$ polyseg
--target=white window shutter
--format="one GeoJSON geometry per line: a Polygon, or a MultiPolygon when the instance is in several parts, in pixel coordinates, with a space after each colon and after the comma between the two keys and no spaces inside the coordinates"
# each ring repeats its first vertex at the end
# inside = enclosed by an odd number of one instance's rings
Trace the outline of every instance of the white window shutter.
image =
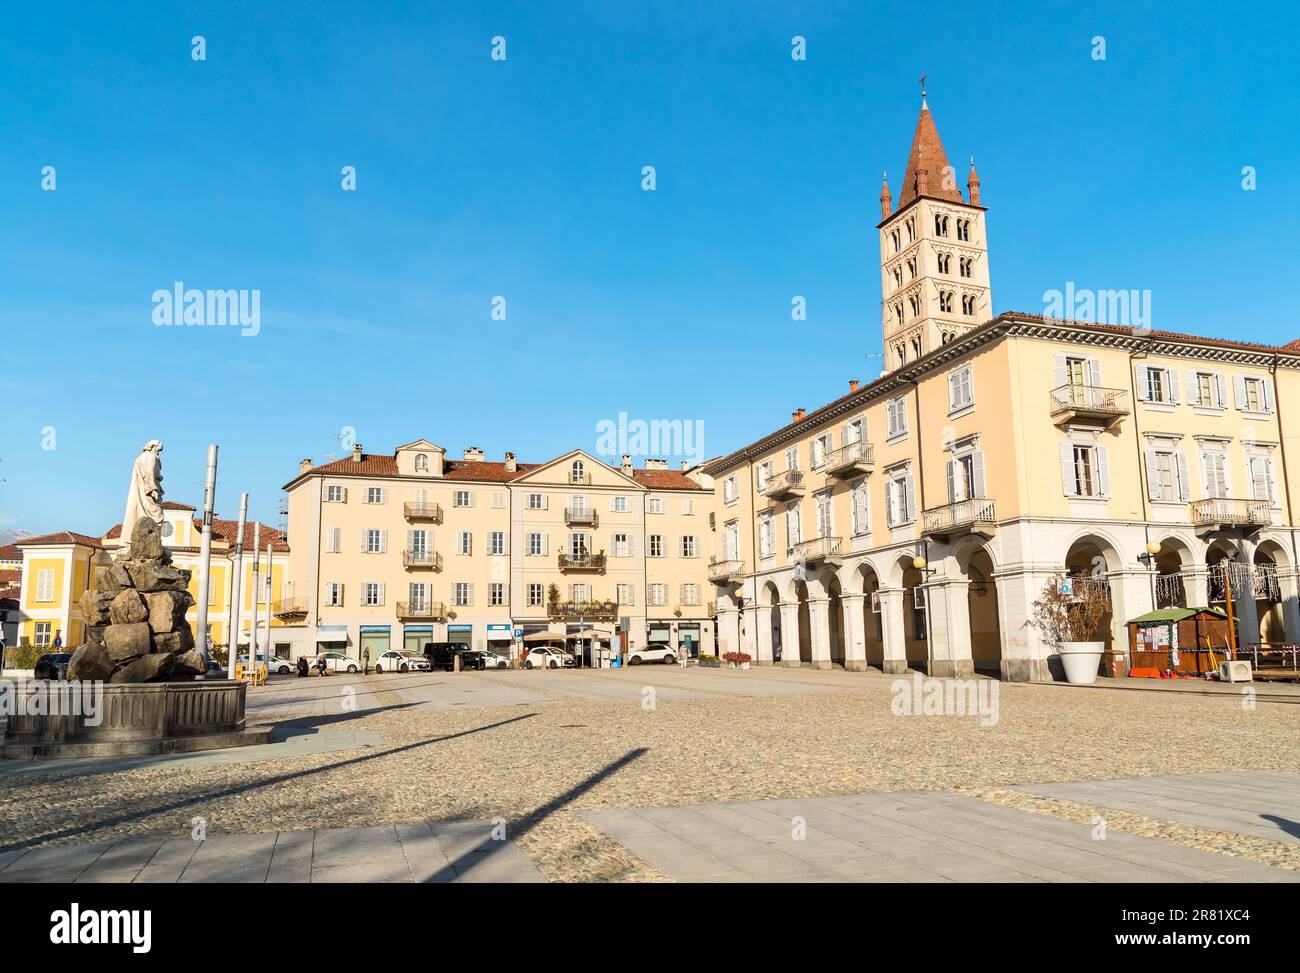
{"type": "Polygon", "coordinates": [[[1178,370],[1175,368],[1166,368],[1166,373],[1169,389],[1169,402],[1177,404],[1181,400],[1178,370]]]}
{"type": "Polygon", "coordinates": [[[382,605],[386,604],[385,595],[385,583],[381,582],[378,585],[378,603],[382,605]]]}
{"type": "Polygon", "coordinates": [[[1242,410],[1246,409],[1246,398],[1245,379],[1241,376],[1234,376],[1235,405],[1237,409],[1242,410]]]}
{"type": "Polygon", "coordinates": [[[1063,494],[1068,497],[1077,495],[1073,453],[1073,446],[1069,443],[1063,443],[1060,447],[1060,456],[1062,479],[1063,494]]]}
{"type": "Polygon", "coordinates": [[[1215,373],[1214,377],[1216,393],[1216,400],[1215,404],[1220,408],[1227,408],[1227,400],[1226,383],[1224,375],[1220,373],[1215,373]]]}
{"type": "Polygon", "coordinates": [[[972,455],[973,482],[972,487],[975,498],[983,499],[987,497],[985,490],[984,459],[982,450],[976,450],[972,455]]]}
{"type": "Polygon", "coordinates": [[[1135,387],[1137,391],[1138,399],[1142,401],[1149,401],[1149,389],[1145,367],[1139,365],[1134,368],[1135,387]]]}
{"type": "Polygon", "coordinates": [[[549,555],[549,534],[544,533],[542,536],[542,552],[544,556],[549,555]]]}
{"type": "Polygon", "coordinates": [[[1272,457],[1265,458],[1267,480],[1269,491],[1269,499],[1272,505],[1278,505],[1277,483],[1274,474],[1274,466],[1272,457]]]}
{"type": "Polygon", "coordinates": [[[915,519],[915,502],[914,481],[913,476],[910,472],[905,475],[905,513],[904,520],[909,521],[915,519]]]}
{"type": "Polygon", "coordinates": [[[949,503],[954,503],[959,499],[957,495],[955,471],[955,460],[949,460],[946,465],[947,489],[948,499],[949,503]]]}
{"type": "Polygon", "coordinates": [[[1189,369],[1184,372],[1183,378],[1187,396],[1187,400],[1189,404],[1199,404],[1199,382],[1197,378],[1197,371],[1189,369]]]}
{"type": "Polygon", "coordinates": [[[1149,493],[1150,499],[1155,500],[1162,499],[1158,473],[1158,465],[1157,454],[1154,449],[1147,449],[1145,453],[1149,493]]]}
{"type": "Polygon", "coordinates": [[[380,540],[380,549],[381,553],[388,553],[388,529],[381,529],[380,540]]]}
{"type": "Polygon", "coordinates": [[[1089,357],[1086,361],[1086,373],[1089,386],[1096,387],[1100,387],[1100,364],[1098,359],[1089,357]]]}
{"type": "Polygon", "coordinates": [[[1095,449],[1097,458],[1098,472],[1099,496],[1106,498],[1110,497],[1108,465],[1108,454],[1107,447],[1098,445],[1095,449]]]}
{"type": "Polygon", "coordinates": [[[1063,354],[1055,354],[1053,358],[1053,366],[1054,372],[1053,387],[1058,388],[1068,384],[1068,376],[1066,364],[1066,356],[1063,354]]]}
{"type": "Polygon", "coordinates": [[[1269,380],[1265,379],[1261,383],[1263,390],[1264,406],[1266,411],[1273,412],[1273,398],[1271,384],[1269,380]]]}
{"type": "Polygon", "coordinates": [[[1189,501],[1191,496],[1190,487],[1190,479],[1186,457],[1183,453],[1177,452],[1175,456],[1178,479],[1179,499],[1184,502],[1189,501]]]}

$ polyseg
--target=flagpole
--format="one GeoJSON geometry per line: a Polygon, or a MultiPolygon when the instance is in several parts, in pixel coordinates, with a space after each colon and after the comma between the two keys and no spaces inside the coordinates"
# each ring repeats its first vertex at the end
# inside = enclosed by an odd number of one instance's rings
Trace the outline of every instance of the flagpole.
{"type": "Polygon", "coordinates": [[[254,521],[254,536],[251,593],[252,591],[252,609],[250,633],[250,657],[247,672],[252,672],[251,667],[255,664],[257,639],[258,611],[258,601],[260,593],[259,576],[260,522],[254,521]]]}
{"type": "Polygon", "coordinates": [[[241,494],[240,510],[237,528],[233,574],[231,585],[231,599],[227,634],[228,652],[228,678],[233,680],[235,676],[235,668],[238,651],[238,639],[242,618],[243,559],[245,525],[248,503],[248,492],[241,494]]]}
{"type": "Polygon", "coordinates": [[[198,584],[198,603],[196,617],[196,637],[200,644],[206,664],[210,657],[209,642],[207,628],[210,581],[211,542],[218,453],[218,445],[210,444],[208,448],[205,483],[198,584]]]}

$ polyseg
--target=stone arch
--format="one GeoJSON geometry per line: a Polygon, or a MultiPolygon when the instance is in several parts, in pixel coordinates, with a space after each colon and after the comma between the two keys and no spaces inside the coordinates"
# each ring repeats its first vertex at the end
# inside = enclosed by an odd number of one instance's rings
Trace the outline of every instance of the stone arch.
{"type": "Polygon", "coordinates": [[[1202,600],[1203,585],[1195,547],[1182,534],[1172,533],[1152,540],[1161,548],[1153,557],[1151,565],[1156,574],[1153,583],[1156,608],[1191,607],[1202,600]]]}
{"type": "Polygon", "coordinates": [[[768,578],[759,591],[758,600],[759,609],[757,639],[758,661],[765,664],[778,661],[782,656],[781,597],[780,590],[775,582],[768,578]]]}
{"type": "Polygon", "coordinates": [[[1079,532],[1067,545],[1063,566],[1065,573],[1073,577],[1075,585],[1100,585],[1105,587],[1110,606],[1098,622],[1093,634],[1093,640],[1103,642],[1108,650],[1124,645],[1124,620],[1128,617],[1121,587],[1111,584],[1110,575],[1120,570],[1123,564],[1118,545],[1103,531],[1090,529],[1079,532]]]}
{"type": "Polygon", "coordinates": [[[832,570],[827,570],[819,575],[818,580],[827,602],[826,606],[827,618],[826,632],[828,639],[828,651],[831,664],[843,667],[846,659],[845,644],[844,601],[842,597],[842,586],[837,574],[832,570]]]}
{"type": "Polygon", "coordinates": [[[1293,586],[1290,576],[1290,559],[1284,546],[1274,538],[1265,538],[1258,543],[1254,552],[1252,570],[1252,583],[1259,640],[1264,643],[1283,643],[1287,641],[1288,629],[1295,629],[1294,624],[1287,626],[1288,607],[1285,601],[1293,586]]]}

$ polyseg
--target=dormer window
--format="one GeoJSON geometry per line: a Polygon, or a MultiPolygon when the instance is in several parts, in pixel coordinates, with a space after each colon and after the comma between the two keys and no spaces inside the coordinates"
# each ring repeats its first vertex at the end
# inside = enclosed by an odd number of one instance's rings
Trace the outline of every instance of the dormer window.
{"type": "Polygon", "coordinates": [[[428,458],[426,454],[416,454],[414,466],[416,472],[428,472],[429,468],[428,458]]]}
{"type": "Polygon", "coordinates": [[[585,464],[580,460],[576,460],[571,464],[570,482],[575,483],[582,483],[586,482],[585,464]]]}

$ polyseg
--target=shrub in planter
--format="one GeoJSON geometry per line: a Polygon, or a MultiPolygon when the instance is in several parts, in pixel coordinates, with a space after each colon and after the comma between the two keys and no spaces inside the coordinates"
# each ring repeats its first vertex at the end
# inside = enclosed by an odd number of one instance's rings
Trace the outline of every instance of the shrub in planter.
{"type": "Polygon", "coordinates": [[[1058,575],[1047,582],[1041,594],[1034,603],[1031,623],[1047,639],[1057,644],[1067,679],[1070,683],[1089,684],[1095,681],[1105,643],[1094,639],[1097,627],[1111,607],[1108,588],[1092,579],[1058,575]],[[1066,580],[1071,582],[1068,592],[1062,590],[1066,580]]]}
{"type": "Polygon", "coordinates": [[[723,655],[723,660],[733,667],[748,668],[751,658],[747,653],[739,652],[730,652],[723,655]]]}

